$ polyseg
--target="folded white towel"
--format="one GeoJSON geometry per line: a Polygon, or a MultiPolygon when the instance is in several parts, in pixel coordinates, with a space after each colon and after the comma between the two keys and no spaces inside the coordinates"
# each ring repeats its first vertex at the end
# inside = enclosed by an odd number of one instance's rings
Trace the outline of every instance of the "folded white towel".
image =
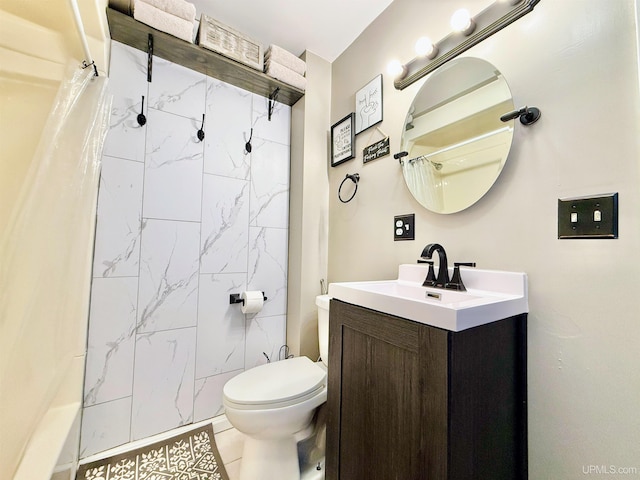
{"type": "Polygon", "coordinates": [[[265,64],[265,73],[270,76],[299,89],[303,91],[306,89],[306,78],[291,69],[272,60],[268,60],[265,64]]]}
{"type": "Polygon", "coordinates": [[[194,23],[168,13],[142,1],[136,1],[134,8],[134,19],[146,24],[156,29],[167,33],[184,40],[193,43],[193,33],[194,23]]]}
{"type": "Polygon", "coordinates": [[[136,2],[143,2],[151,5],[167,13],[171,14],[188,21],[194,22],[196,14],[196,9],[195,5],[184,0],[136,0],[136,2]]]}
{"type": "Polygon", "coordinates": [[[270,45],[265,53],[265,60],[270,59],[286,67],[303,76],[306,74],[306,62],[284,49],[275,45],[270,45]]]}

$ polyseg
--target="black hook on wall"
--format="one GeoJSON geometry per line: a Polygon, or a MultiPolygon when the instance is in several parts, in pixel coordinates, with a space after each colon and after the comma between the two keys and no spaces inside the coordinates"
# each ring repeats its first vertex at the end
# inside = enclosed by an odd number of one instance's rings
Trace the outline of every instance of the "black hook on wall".
{"type": "Polygon", "coordinates": [[[140,126],[144,126],[146,123],[146,118],[144,114],[144,101],[145,97],[143,95],[142,98],[142,102],[141,113],[137,115],[137,121],[140,126]]]}
{"type": "Polygon", "coordinates": [[[197,131],[197,138],[200,140],[198,141],[203,141],[205,137],[205,133],[203,129],[204,125],[205,118],[205,114],[203,114],[202,117],[202,124],[201,128],[197,131]]]}
{"type": "Polygon", "coordinates": [[[250,137],[248,141],[246,142],[245,147],[245,153],[251,153],[252,149],[252,145],[251,144],[253,132],[253,128],[251,128],[250,137]]]}

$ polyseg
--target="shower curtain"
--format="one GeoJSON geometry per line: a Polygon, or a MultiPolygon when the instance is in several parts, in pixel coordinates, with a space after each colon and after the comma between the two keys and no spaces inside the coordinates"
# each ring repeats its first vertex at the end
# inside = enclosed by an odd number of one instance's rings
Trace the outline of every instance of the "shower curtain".
{"type": "MultiPolygon", "coordinates": [[[[107,91],[107,77],[95,77],[92,68],[82,69],[75,64],[68,66],[40,140],[28,174],[12,211],[8,227],[0,236],[0,405],[0,431],[7,432],[0,446],[0,464],[15,468],[38,424],[52,406],[54,397],[60,397],[60,390],[69,387],[64,381],[72,360],[85,354],[92,250],[99,171],[102,148],[109,124],[111,98],[107,91]]],[[[76,388],[81,399],[82,380],[79,385],[71,385],[69,397],[74,398],[76,388]]]]}
{"type": "Polygon", "coordinates": [[[407,187],[416,199],[420,203],[427,208],[434,211],[441,211],[444,206],[442,178],[437,173],[431,161],[425,156],[421,156],[414,159],[408,160],[403,160],[401,163],[404,177],[407,187]]]}

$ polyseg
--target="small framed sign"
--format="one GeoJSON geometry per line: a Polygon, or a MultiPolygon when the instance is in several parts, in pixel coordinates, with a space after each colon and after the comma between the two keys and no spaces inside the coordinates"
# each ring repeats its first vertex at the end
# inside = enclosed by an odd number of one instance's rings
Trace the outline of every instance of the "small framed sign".
{"type": "Polygon", "coordinates": [[[355,113],[350,113],[342,119],[335,123],[331,128],[331,165],[332,167],[355,157],[355,138],[354,129],[355,113]]]}
{"type": "Polygon", "coordinates": [[[383,118],[383,114],[382,75],[380,74],[357,92],[355,98],[355,111],[356,115],[355,132],[356,135],[376,124],[382,122],[383,118]]]}
{"type": "Polygon", "coordinates": [[[366,163],[376,159],[390,154],[390,148],[389,137],[386,138],[364,148],[363,153],[363,163],[366,163]]]}

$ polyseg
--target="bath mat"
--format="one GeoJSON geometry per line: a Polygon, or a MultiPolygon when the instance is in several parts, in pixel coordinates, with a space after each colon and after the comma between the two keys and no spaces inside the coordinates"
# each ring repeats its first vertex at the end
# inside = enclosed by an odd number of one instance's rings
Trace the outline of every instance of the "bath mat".
{"type": "Polygon", "coordinates": [[[229,480],[217,448],[215,442],[213,430],[210,423],[204,426],[159,442],[124,453],[86,464],[80,465],[75,480],[229,480]]]}

